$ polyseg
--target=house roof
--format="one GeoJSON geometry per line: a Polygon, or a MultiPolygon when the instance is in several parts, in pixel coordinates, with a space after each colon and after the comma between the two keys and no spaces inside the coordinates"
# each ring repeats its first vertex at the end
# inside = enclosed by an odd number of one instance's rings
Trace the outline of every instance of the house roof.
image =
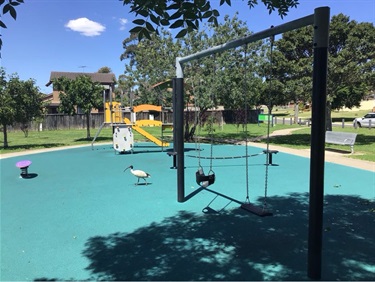
{"type": "Polygon", "coordinates": [[[153,88],[159,87],[161,90],[165,89],[172,88],[172,80],[168,80],[166,81],[160,82],[151,86],[153,88]]]}
{"type": "Polygon", "coordinates": [[[52,100],[53,98],[53,94],[45,94],[42,98],[43,102],[44,101],[52,100]]]}
{"type": "Polygon", "coordinates": [[[91,77],[92,81],[101,83],[102,84],[115,84],[116,78],[114,74],[112,73],[96,73],[76,72],[62,72],[52,71],[50,77],[50,79],[46,86],[50,86],[52,83],[53,79],[59,78],[61,77],[65,77],[69,79],[74,79],[81,75],[86,75],[91,77]]]}

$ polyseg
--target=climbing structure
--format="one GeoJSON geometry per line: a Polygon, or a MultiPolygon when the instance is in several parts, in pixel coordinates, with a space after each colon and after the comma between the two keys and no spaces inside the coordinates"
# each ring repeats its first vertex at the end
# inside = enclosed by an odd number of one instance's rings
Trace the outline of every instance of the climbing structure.
{"type": "Polygon", "coordinates": [[[145,119],[137,120],[137,112],[146,112],[153,111],[162,113],[162,107],[148,104],[144,104],[127,109],[121,106],[121,103],[117,102],[105,102],[104,122],[99,129],[92,142],[92,147],[95,140],[106,123],[107,124],[111,125],[113,129],[113,146],[116,151],[121,152],[126,152],[132,150],[134,145],[133,130],[140,134],[155,144],[161,147],[168,147],[170,143],[163,141],[163,134],[166,129],[172,128],[172,124],[165,124],[160,120],[153,120],[153,115],[149,115],[150,119],[145,119]],[[152,127],[154,126],[161,127],[161,132],[162,138],[160,139],[151,134],[141,127],[152,127]],[[130,119],[125,117],[125,112],[130,113],[130,119]],[[131,137],[123,134],[131,134],[131,137]]]}

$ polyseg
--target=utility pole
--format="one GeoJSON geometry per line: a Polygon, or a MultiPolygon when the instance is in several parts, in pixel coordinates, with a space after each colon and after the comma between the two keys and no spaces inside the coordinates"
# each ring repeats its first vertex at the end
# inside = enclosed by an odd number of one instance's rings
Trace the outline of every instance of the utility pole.
{"type": "Polygon", "coordinates": [[[77,67],[82,69],[82,72],[86,72],[83,70],[88,66],[83,65],[81,66],[77,67]]]}

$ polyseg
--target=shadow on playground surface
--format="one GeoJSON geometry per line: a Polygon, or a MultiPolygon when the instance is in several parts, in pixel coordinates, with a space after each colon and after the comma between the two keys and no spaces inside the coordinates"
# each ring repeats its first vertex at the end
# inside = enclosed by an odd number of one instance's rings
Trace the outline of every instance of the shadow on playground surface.
{"type": "MultiPolygon", "coordinates": [[[[159,281],[184,280],[306,280],[307,240],[307,203],[308,199],[306,194],[292,194],[287,197],[270,197],[269,205],[279,207],[276,216],[263,219],[248,214],[239,209],[213,214],[198,216],[194,213],[181,211],[177,215],[167,218],[159,223],[153,223],[129,233],[118,233],[93,237],[88,240],[82,253],[90,261],[87,269],[92,275],[86,279],[95,280],[152,280],[159,281]]],[[[374,203],[354,196],[327,196],[325,202],[324,244],[322,276],[324,280],[372,280],[375,272],[374,257],[375,250],[374,227],[374,203]]],[[[41,277],[36,280],[62,280],[55,277],[41,277]]]]}

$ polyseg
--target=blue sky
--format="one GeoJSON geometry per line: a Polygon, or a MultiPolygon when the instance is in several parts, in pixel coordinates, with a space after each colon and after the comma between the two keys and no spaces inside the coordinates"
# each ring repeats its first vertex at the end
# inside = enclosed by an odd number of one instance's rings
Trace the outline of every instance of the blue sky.
{"type": "MultiPolygon", "coordinates": [[[[25,3],[17,7],[17,21],[12,20],[8,14],[1,19],[7,24],[8,28],[2,30],[3,43],[1,64],[5,69],[7,74],[16,73],[24,80],[34,78],[42,93],[48,94],[52,92],[52,88],[45,86],[49,79],[51,71],[90,72],[96,72],[101,67],[106,66],[110,67],[117,77],[124,72],[124,63],[119,58],[123,51],[122,40],[128,37],[128,32],[133,26],[134,15],[129,13],[129,8],[122,5],[122,1],[114,0],[25,0],[25,3]]],[[[251,31],[256,32],[281,24],[313,13],[316,7],[327,6],[331,7],[331,16],[342,13],[359,22],[375,22],[375,0],[337,0],[333,1],[301,0],[297,9],[292,9],[288,15],[283,20],[276,14],[269,15],[264,5],[258,5],[255,9],[249,10],[247,4],[247,0],[232,0],[232,7],[224,6],[220,7],[221,19],[225,14],[232,15],[238,10],[240,19],[246,21],[251,31]]],[[[220,1],[213,0],[212,3],[220,1]]]]}

